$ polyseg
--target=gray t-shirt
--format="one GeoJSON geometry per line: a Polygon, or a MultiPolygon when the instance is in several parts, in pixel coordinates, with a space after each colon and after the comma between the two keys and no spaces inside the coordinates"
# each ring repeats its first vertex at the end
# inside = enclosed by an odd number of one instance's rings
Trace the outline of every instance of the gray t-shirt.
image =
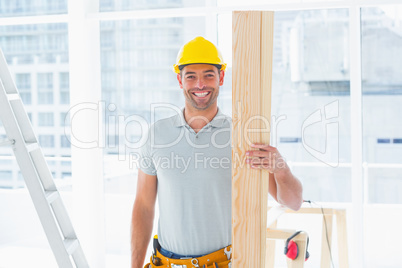
{"type": "Polygon", "coordinates": [[[140,169],[147,174],[158,176],[158,202],[160,210],[158,228],[158,238],[162,247],[177,254],[188,255],[195,255],[208,254],[231,244],[231,121],[230,117],[224,115],[218,110],[217,116],[197,133],[186,123],[183,113],[158,121],[150,127],[147,143],[140,149],[140,169]]]}

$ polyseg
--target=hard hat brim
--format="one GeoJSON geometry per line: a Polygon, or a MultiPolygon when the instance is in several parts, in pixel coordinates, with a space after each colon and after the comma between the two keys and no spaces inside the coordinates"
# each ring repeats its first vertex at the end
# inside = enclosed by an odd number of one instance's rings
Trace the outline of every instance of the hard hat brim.
{"type": "Polygon", "coordinates": [[[174,64],[173,67],[173,71],[178,74],[180,73],[181,69],[188,65],[195,64],[209,64],[215,66],[221,71],[225,71],[227,66],[227,64],[226,63],[222,64],[208,63],[201,63],[196,62],[198,63],[180,64],[182,65],[174,64]]]}

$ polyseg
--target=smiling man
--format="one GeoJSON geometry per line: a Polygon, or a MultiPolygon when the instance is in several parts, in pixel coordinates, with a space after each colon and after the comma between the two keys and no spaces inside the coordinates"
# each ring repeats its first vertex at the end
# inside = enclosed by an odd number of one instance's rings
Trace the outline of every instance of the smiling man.
{"type": "MultiPolygon", "coordinates": [[[[154,250],[149,264],[144,267],[214,267],[225,268],[230,267],[231,257],[231,119],[220,112],[217,103],[219,88],[224,82],[226,64],[216,46],[202,37],[197,37],[184,45],[178,53],[177,62],[174,67],[179,85],[185,97],[185,103],[182,112],[172,117],[158,121],[150,127],[148,142],[141,148],[142,164],[138,173],[137,193],[133,208],[131,232],[131,262],[132,268],[142,267],[152,231],[156,198],[158,196],[159,212],[158,236],[154,238],[154,250]],[[188,165],[184,171],[176,165],[167,166],[157,165],[161,160],[172,156],[172,151],[188,165]]],[[[298,179],[293,175],[276,148],[268,145],[254,145],[255,149],[246,153],[251,168],[265,169],[270,172],[269,185],[270,193],[278,202],[295,210],[300,208],[302,201],[302,187],[298,179]]]]}

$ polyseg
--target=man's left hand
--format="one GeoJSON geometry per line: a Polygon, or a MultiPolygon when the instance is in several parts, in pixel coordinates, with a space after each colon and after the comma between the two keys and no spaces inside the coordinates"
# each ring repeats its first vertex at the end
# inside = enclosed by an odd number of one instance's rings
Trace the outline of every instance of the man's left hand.
{"type": "Polygon", "coordinates": [[[264,169],[272,173],[277,173],[283,171],[287,171],[288,167],[285,161],[280,154],[276,147],[271,146],[266,144],[253,144],[250,146],[259,150],[246,151],[246,155],[247,159],[246,158],[246,163],[250,164],[251,168],[256,169],[264,169]]]}

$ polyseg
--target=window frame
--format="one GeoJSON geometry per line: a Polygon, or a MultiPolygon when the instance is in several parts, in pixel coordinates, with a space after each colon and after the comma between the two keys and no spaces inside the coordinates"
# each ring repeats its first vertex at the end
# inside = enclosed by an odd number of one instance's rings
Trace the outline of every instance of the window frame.
{"type": "MultiPolygon", "coordinates": [[[[311,1],[307,2],[299,0],[284,4],[279,0],[272,1],[268,4],[232,6],[218,6],[217,0],[206,0],[206,7],[175,8],[125,11],[99,12],[99,0],[85,0],[81,1],[69,1],[68,14],[23,16],[0,18],[0,26],[13,25],[52,23],[68,23],[69,33],[73,35],[69,37],[69,59],[80,57],[80,51],[70,47],[77,47],[78,43],[87,43],[98,46],[94,53],[100,48],[99,34],[99,23],[105,21],[178,17],[188,17],[207,16],[206,37],[212,41],[217,42],[217,15],[231,12],[235,10],[295,10],[345,8],[349,8],[350,46],[350,71],[351,127],[351,153],[352,201],[353,229],[350,233],[352,244],[351,267],[363,267],[364,260],[363,231],[363,223],[366,187],[360,187],[366,183],[363,171],[366,167],[363,162],[362,127],[362,93],[361,70],[361,8],[365,7],[385,5],[395,5],[402,4],[397,0],[371,0],[311,1]],[[98,30],[98,34],[87,34],[91,29],[98,30]],[[80,21],[85,27],[75,27],[80,21]],[[85,38],[78,41],[73,38],[85,38]]],[[[77,95],[75,84],[80,77],[80,75],[71,70],[81,70],[79,63],[96,70],[100,63],[100,52],[97,59],[93,57],[83,57],[81,62],[75,61],[70,61],[70,94],[77,95]]],[[[82,185],[73,191],[73,196],[79,200],[88,199],[88,194],[98,200],[102,199],[103,192],[97,192],[103,187],[95,187],[88,185],[82,185]]],[[[100,168],[96,164],[91,166],[80,164],[81,159],[73,149],[71,161],[75,172],[86,174],[90,172],[96,173],[100,168]]],[[[85,78],[87,83],[90,82],[96,85],[88,95],[94,94],[88,99],[96,101],[96,96],[100,96],[101,92],[100,82],[100,67],[98,73],[89,78],[85,78]]],[[[95,259],[104,260],[105,243],[101,241],[90,252],[95,259]]],[[[98,204],[95,210],[91,210],[91,216],[100,219],[104,214],[103,202],[93,202],[98,204]]],[[[88,228],[88,237],[97,236],[99,230],[105,230],[100,221],[97,228],[88,228]]],[[[76,214],[80,215],[88,208],[80,206],[75,206],[76,214]]],[[[94,151],[93,156],[98,157],[100,151],[94,151]]],[[[84,126],[84,131],[91,125],[84,126]]],[[[74,97],[70,102],[74,104],[74,97]]],[[[102,165],[99,158],[98,164],[102,165]]],[[[73,184],[78,183],[74,179],[73,184]]]]}

